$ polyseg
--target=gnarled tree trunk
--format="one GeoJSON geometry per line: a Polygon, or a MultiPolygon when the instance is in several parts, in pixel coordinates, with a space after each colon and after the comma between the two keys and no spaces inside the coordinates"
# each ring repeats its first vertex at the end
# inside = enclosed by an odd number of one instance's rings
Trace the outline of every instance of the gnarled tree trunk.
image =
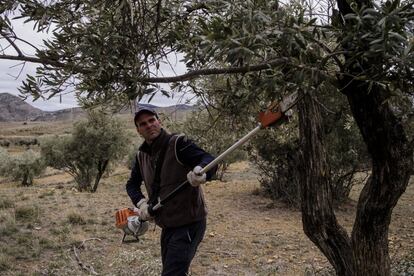
{"type": "Polygon", "coordinates": [[[301,177],[301,203],[303,226],[305,234],[314,242],[334,267],[338,275],[355,275],[355,268],[350,239],[345,230],[338,223],[335,216],[333,208],[333,200],[331,188],[329,184],[329,170],[326,157],[326,152],[324,144],[321,114],[317,102],[307,93],[298,104],[299,112],[300,144],[301,142],[302,156],[301,166],[303,166],[301,177]]]}
{"type": "Polygon", "coordinates": [[[360,130],[372,159],[372,174],[362,191],[358,202],[356,219],[352,233],[352,246],[357,266],[358,275],[390,275],[390,262],[388,248],[388,232],[392,211],[408,184],[413,164],[413,151],[404,131],[402,124],[393,113],[391,108],[386,100],[388,96],[382,88],[374,85],[371,90],[368,90],[368,84],[346,78],[341,81],[344,88],[342,92],[346,94],[354,117],[360,130]]]}
{"type": "Polygon", "coordinates": [[[403,127],[387,102],[387,93],[378,86],[373,86],[370,91],[367,84],[344,77],[340,82],[343,84],[342,92],[346,94],[354,117],[361,132],[372,159],[372,174],[362,191],[358,202],[356,219],[354,225],[351,238],[349,238],[345,230],[338,224],[333,210],[331,189],[328,183],[328,171],[321,119],[318,104],[307,94],[299,104],[300,128],[303,173],[301,181],[302,218],[305,233],[320,249],[334,267],[338,275],[390,275],[390,261],[388,249],[388,232],[392,211],[400,197],[407,187],[413,165],[413,149],[406,136],[403,127]]]}
{"type": "MultiPolygon", "coordinates": [[[[338,275],[354,275],[358,276],[377,275],[390,275],[390,261],[388,243],[388,232],[391,219],[392,211],[408,184],[413,165],[413,146],[408,140],[401,121],[394,115],[392,108],[387,101],[389,96],[381,86],[375,85],[370,86],[367,82],[356,80],[352,77],[360,74],[364,68],[369,66],[369,62],[358,60],[350,56],[345,56],[347,64],[358,61],[358,66],[349,65],[338,79],[339,87],[342,93],[346,94],[354,118],[359,128],[372,160],[372,169],[371,176],[364,187],[359,198],[354,226],[350,238],[341,226],[337,223],[332,205],[332,196],[328,182],[326,157],[320,113],[317,103],[307,94],[299,105],[301,147],[303,152],[303,173],[301,181],[302,211],[303,225],[305,233],[319,248],[334,267],[338,275]]],[[[338,0],[338,6],[343,16],[352,11],[346,0],[338,0]]],[[[365,0],[356,1],[358,5],[367,4],[365,0]]],[[[341,45],[346,53],[347,45],[341,45]]]]}
{"type": "MultiPolygon", "coordinates": [[[[390,261],[388,247],[388,232],[392,211],[400,197],[407,187],[413,165],[413,151],[400,120],[394,114],[392,108],[388,103],[389,93],[382,87],[375,84],[370,86],[368,82],[356,80],[351,76],[357,76],[370,67],[370,60],[359,59],[349,55],[345,55],[345,64],[348,64],[343,75],[338,78],[341,90],[347,97],[354,118],[359,128],[372,160],[372,174],[362,191],[358,202],[356,218],[352,233],[351,243],[356,266],[356,275],[390,275],[390,261]]],[[[344,0],[338,0],[338,6],[343,16],[352,12],[348,2],[344,0]]],[[[354,2],[360,7],[372,5],[370,0],[358,0],[354,2]]],[[[341,46],[346,53],[349,45],[345,44],[341,46]]]]}

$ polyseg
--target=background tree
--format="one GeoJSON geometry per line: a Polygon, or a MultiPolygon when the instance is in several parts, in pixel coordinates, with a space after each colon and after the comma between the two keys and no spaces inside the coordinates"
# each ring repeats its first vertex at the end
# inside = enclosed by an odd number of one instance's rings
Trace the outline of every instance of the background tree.
{"type": "Polygon", "coordinates": [[[14,155],[8,154],[6,150],[0,149],[0,159],[2,164],[0,166],[0,175],[14,179],[12,180],[21,181],[22,186],[29,186],[33,185],[33,181],[35,177],[42,174],[46,168],[45,164],[40,155],[32,150],[28,150],[20,154],[14,155]]]}
{"type": "Polygon", "coordinates": [[[63,169],[73,176],[78,185],[79,191],[88,191],[95,192],[103,175],[108,169],[110,163],[120,159],[125,156],[128,145],[128,140],[126,131],[120,121],[101,112],[94,112],[92,111],[88,113],[88,120],[76,123],[72,135],[63,137],[54,137],[46,140],[41,143],[41,153],[48,165],[57,169],[63,169]]]}
{"type": "MultiPolygon", "coordinates": [[[[175,132],[185,134],[188,138],[193,140],[202,148],[216,157],[227,149],[244,134],[240,132],[244,128],[240,125],[238,125],[229,118],[217,115],[217,111],[213,110],[209,111],[201,107],[200,110],[194,111],[183,121],[179,122],[166,119],[162,120],[165,126],[171,129],[175,132]]],[[[222,180],[225,172],[230,164],[238,161],[247,160],[247,153],[241,149],[237,149],[228,156],[223,161],[219,163],[216,175],[218,179],[222,180]]]]}
{"type": "Polygon", "coordinates": [[[337,1],[338,10],[328,12],[313,19],[315,9],[307,10],[304,2],[283,4],[276,1],[211,1],[205,2],[183,1],[151,1],[79,2],[67,0],[55,2],[19,1],[5,1],[2,5],[1,34],[17,54],[12,56],[3,53],[0,58],[37,62],[41,64],[35,77],[29,77],[22,87],[22,93],[28,93],[37,97],[58,94],[66,84],[75,84],[79,96],[84,95],[89,103],[100,103],[115,99],[141,97],[150,90],[144,88],[156,83],[188,81],[200,76],[225,74],[227,86],[226,102],[238,110],[247,110],[253,105],[264,107],[270,101],[295,91],[300,93],[302,99],[299,103],[299,142],[301,150],[302,169],[300,177],[304,231],[328,259],[339,275],[390,275],[387,234],[393,208],[407,186],[413,163],[412,141],[405,133],[412,117],[404,115],[403,110],[412,111],[413,74],[413,1],[390,1],[378,4],[371,0],[337,1]],[[350,236],[338,222],[334,213],[326,148],[326,132],[322,121],[320,96],[322,85],[332,84],[332,93],[344,93],[371,158],[371,176],[360,195],[354,227],[350,236]],[[57,29],[52,39],[32,57],[24,56],[17,46],[9,19],[10,11],[20,8],[21,17],[36,23],[38,30],[47,29],[53,21],[57,29]],[[189,72],[183,75],[171,77],[158,77],[153,75],[168,52],[181,52],[189,72]]]}

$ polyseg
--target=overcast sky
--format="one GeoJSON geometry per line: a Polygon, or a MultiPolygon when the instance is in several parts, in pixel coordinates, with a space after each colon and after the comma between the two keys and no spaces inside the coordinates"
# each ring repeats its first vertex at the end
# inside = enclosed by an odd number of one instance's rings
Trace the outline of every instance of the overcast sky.
{"type": "MultiPolygon", "coordinates": [[[[4,93],[4,92],[16,95],[19,95],[18,87],[20,87],[23,80],[25,80],[27,74],[35,75],[35,69],[37,64],[26,62],[23,67],[23,62],[0,59],[0,93],[4,93]]],[[[63,109],[77,106],[77,102],[73,95],[74,94],[63,94],[61,104],[58,96],[46,101],[39,99],[33,103],[31,98],[27,100],[28,103],[40,109],[49,111],[63,109]]],[[[48,35],[44,34],[34,33],[32,25],[27,24],[23,24],[22,20],[13,23],[16,34],[38,47],[42,46],[42,39],[47,39],[48,35]]],[[[150,103],[159,106],[167,106],[186,102],[180,95],[175,95],[172,99],[161,95],[156,95],[150,103]]],[[[185,66],[174,57],[169,60],[174,67],[174,72],[168,65],[161,66],[163,76],[172,76],[177,74],[181,74],[185,72],[185,66]]],[[[22,43],[17,43],[25,55],[33,55],[34,51],[31,47],[22,43]]],[[[16,55],[16,52],[10,47],[5,53],[11,55],[16,55]]],[[[5,40],[0,40],[0,45],[3,49],[7,45],[5,40]]],[[[168,91],[169,89],[168,85],[161,86],[168,91]]],[[[147,102],[145,100],[141,102],[147,102]]]]}

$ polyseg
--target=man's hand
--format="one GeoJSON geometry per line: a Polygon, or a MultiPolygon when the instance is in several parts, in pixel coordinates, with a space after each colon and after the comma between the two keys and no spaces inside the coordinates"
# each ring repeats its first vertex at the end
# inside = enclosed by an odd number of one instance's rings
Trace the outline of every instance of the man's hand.
{"type": "Polygon", "coordinates": [[[149,205],[147,204],[147,200],[145,199],[141,199],[136,205],[138,209],[137,211],[138,215],[142,220],[147,221],[153,219],[153,217],[149,214],[148,209],[149,205]]]}
{"type": "Polygon", "coordinates": [[[206,173],[201,174],[201,172],[203,168],[200,166],[196,166],[194,169],[187,174],[187,179],[190,184],[194,187],[198,187],[200,184],[204,184],[206,181],[206,173]]]}

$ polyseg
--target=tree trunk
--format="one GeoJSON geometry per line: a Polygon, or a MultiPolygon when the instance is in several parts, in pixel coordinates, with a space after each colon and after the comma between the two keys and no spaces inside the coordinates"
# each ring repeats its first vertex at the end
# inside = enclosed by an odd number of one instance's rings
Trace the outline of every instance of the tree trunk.
{"type": "MultiPolygon", "coordinates": [[[[407,187],[413,165],[413,149],[408,140],[400,120],[395,116],[391,107],[388,102],[389,94],[381,86],[374,84],[371,88],[367,82],[355,80],[350,76],[357,76],[364,72],[365,68],[369,68],[370,60],[357,59],[349,53],[345,58],[346,67],[343,75],[338,77],[341,90],[347,97],[354,118],[359,128],[372,160],[372,174],[361,192],[357,207],[357,212],[352,234],[351,243],[356,266],[356,275],[390,275],[390,261],[388,247],[388,232],[392,211],[400,197],[407,187]]],[[[338,6],[342,16],[353,12],[346,0],[338,0],[338,6]]],[[[371,6],[370,0],[359,0],[354,2],[360,7],[364,5],[371,6]]],[[[345,44],[341,46],[345,52],[350,50],[349,45],[345,44]]]]}
{"type": "Polygon", "coordinates": [[[345,78],[340,81],[345,89],[341,90],[347,95],[351,110],[372,158],[372,173],[361,193],[357,208],[357,213],[352,235],[352,245],[357,266],[358,275],[390,275],[390,261],[388,249],[388,232],[392,211],[400,197],[407,187],[413,165],[413,151],[404,131],[403,127],[387,102],[388,94],[380,87],[374,85],[369,91],[367,83],[345,78]]]}
{"type": "Polygon", "coordinates": [[[78,190],[81,191],[87,191],[90,189],[91,185],[91,178],[89,174],[90,173],[81,172],[75,175],[74,176],[75,181],[78,185],[78,190]]]}
{"type": "Polygon", "coordinates": [[[106,160],[102,162],[104,163],[99,162],[98,167],[98,172],[95,178],[95,182],[93,187],[91,191],[94,192],[96,192],[97,189],[101,178],[104,173],[109,162],[109,160],[106,160]]]}
{"type": "Polygon", "coordinates": [[[398,119],[394,115],[391,108],[386,101],[387,97],[386,92],[376,85],[370,91],[367,84],[345,78],[340,81],[343,85],[342,91],[347,95],[351,109],[372,158],[372,172],[371,176],[361,193],[357,207],[357,213],[351,239],[347,235],[346,231],[338,224],[333,209],[331,188],[329,184],[329,179],[320,113],[317,103],[307,94],[298,105],[299,111],[301,148],[302,152],[301,197],[303,226],[305,234],[314,242],[327,258],[336,270],[337,275],[385,275],[390,275],[390,261],[388,249],[388,232],[392,211],[400,197],[407,187],[413,165],[413,148],[406,137],[403,127],[398,119]]]}
{"type": "Polygon", "coordinates": [[[298,103],[299,114],[300,141],[302,152],[302,157],[301,166],[303,166],[301,176],[301,202],[303,226],[305,234],[309,237],[328,259],[335,269],[337,274],[345,276],[354,275],[355,265],[352,256],[351,242],[345,230],[337,222],[333,209],[333,200],[331,188],[329,184],[329,170],[326,159],[326,155],[323,136],[322,121],[318,104],[309,94],[305,94],[303,100],[298,103]]]}
{"type": "Polygon", "coordinates": [[[24,174],[23,177],[22,183],[21,181],[22,186],[29,186],[28,179],[29,179],[28,174],[24,174]]]}

